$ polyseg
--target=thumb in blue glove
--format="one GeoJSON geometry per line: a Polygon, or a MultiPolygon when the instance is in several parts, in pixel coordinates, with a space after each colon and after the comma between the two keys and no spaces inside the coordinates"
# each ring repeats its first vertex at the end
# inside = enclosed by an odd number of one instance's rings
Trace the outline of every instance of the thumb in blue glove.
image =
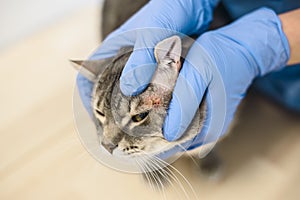
{"type": "Polygon", "coordinates": [[[176,140],[181,136],[192,119],[196,110],[202,100],[203,93],[207,90],[207,117],[202,130],[194,140],[191,148],[204,144],[214,142],[225,133],[231,121],[240,102],[245,95],[248,88],[255,77],[264,75],[269,72],[283,68],[287,63],[289,56],[289,48],[287,39],[282,30],[281,23],[275,12],[266,8],[262,8],[247,15],[227,26],[217,30],[208,32],[199,37],[190,50],[180,73],[180,75],[184,81],[178,81],[174,91],[174,97],[165,122],[164,129],[165,137],[169,140],[176,140]]]}

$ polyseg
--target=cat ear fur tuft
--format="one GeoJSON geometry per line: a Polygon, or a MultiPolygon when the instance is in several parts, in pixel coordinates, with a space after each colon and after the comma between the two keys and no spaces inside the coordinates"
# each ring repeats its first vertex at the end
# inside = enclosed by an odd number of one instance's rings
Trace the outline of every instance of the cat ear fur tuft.
{"type": "Polygon", "coordinates": [[[182,46],[180,37],[178,36],[173,36],[163,40],[156,45],[155,48],[154,52],[156,60],[159,64],[162,60],[168,59],[171,59],[175,61],[176,63],[180,61],[181,53],[182,46]]]}
{"type": "Polygon", "coordinates": [[[96,60],[70,60],[70,61],[76,70],[78,70],[80,74],[81,74],[86,78],[93,82],[95,82],[98,75],[102,73],[108,64],[111,63],[112,59],[113,58],[106,58],[108,59],[96,60]]]}

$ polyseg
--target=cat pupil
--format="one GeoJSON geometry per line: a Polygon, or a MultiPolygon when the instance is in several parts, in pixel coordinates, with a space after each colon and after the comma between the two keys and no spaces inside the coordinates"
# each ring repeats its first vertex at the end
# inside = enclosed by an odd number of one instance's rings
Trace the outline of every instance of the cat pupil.
{"type": "Polygon", "coordinates": [[[95,111],[99,114],[99,115],[104,117],[104,114],[98,110],[95,111]]]}
{"type": "Polygon", "coordinates": [[[141,113],[133,116],[132,119],[134,122],[139,122],[146,118],[148,116],[149,112],[150,111],[146,111],[146,112],[141,113]]]}

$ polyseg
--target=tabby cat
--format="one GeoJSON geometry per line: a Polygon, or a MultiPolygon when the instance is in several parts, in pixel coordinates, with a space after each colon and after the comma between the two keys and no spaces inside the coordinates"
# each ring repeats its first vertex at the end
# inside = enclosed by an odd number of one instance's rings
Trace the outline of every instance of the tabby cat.
{"type": "MultiPolygon", "coordinates": [[[[155,47],[154,53],[157,63],[156,70],[149,85],[142,93],[136,96],[127,96],[123,95],[120,89],[119,80],[123,69],[132,51],[132,47],[125,47],[121,49],[115,57],[102,60],[73,61],[81,66],[80,71],[85,77],[94,82],[91,105],[99,139],[99,145],[103,150],[108,152],[114,157],[126,159],[137,162],[142,172],[146,173],[156,171],[169,165],[160,158],[168,158],[180,149],[182,151],[186,150],[184,144],[192,140],[201,130],[205,119],[206,103],[202,102],[190,125],[182,137],[175,141],[171,142],[164,139],[162,128],[174,87],[181,67],[182,42],[179,36],[173,36],[158,43],[155,47]],[[153,166],[153,159],[161,161],[153,166]]],[[[211,159],[212,155],[205,158],[208,162],[201,162],[202,167],[207,171],[216,169],[216,159],[211,159]]]]}

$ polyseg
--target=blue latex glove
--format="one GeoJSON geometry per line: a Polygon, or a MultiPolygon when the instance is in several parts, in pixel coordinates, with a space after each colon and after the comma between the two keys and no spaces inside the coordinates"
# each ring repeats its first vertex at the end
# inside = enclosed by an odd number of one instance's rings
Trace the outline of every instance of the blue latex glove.
{"type": "Polygon", "coordinates": [[[179,138],[191,120],[202,98],[203,91],[208,87],[208,119],[205,121],[203,130],[194,140],[191,148],[207,143],[215,141],[225,133],[234,115],[238,105],[245,95],[245,93],[255,77],[264,75],[272,71],[282,69],[287,63],[289,56],[289,48],[287,39],[283,32],[280,21],[275,12],[270,9],[262,8],[243,17],[231,24],[218,30],[208,32],[199,37],[190,50],[181,71],[180,74],[192,89],[184,89],[181,82],[176,85],[174,93],[179,95],[173,99],[164,127],[165,137],[171,140],[175,140],[179,138]],[[225,105],[225,115],[220,109],[219,104],[225,105]],[[192,96],[196,96],[196,101],[190,101],[192,96]]]}
{"type": "MultiPolygon", "coordinates": [[[[207,29],[212,18],[214,8],[219,1],[219,0],[152,0],[147,4],[124,24],[118,29],[112,33],[104,40],[102,44],[93,54],[90,59],[102,59],[115,55],[120,48],[124,46],[134,46],[134,50],[135,50],[129,59],[123,71],[121,79],[121,89],[123,93],[127,95],[136,94],[136,91],[140,92],[149,82],[155,69],[155,62],[153,54],[153,47],[160,41],[179,32],[187,35],[198,34],[198,35],[207,29]],[[135,73],[131,73],[136,68],[140,68],[135,73]],[[151,29],[142,29],[144,28],[153,28],[151,29]]],[[[92,83],[81,75],[78,75],[77,82],[80,96],[85,107],[90,114],[92,113],[90,102],[91,102],[92,83]]]]}

